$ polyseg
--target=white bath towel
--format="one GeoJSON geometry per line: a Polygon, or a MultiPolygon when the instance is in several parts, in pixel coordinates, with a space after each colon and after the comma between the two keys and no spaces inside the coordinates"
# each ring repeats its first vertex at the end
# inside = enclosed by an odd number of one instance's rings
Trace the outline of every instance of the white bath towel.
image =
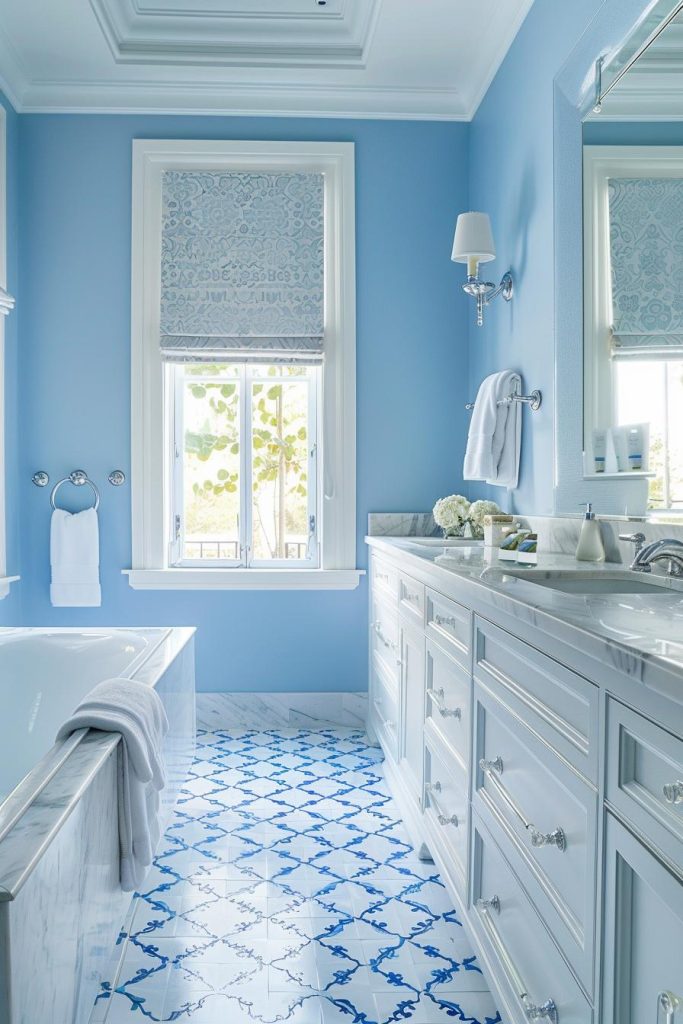
{"type": "Polygon", "coordinates": [[[118,757],[118,806],[121,885],[124,891],[133,891],[142,885],[160,837],[159,814],[159,794],[166,784],[162,742],[168,730],[168,723],[163,704],[154,688],[146,684],[126,679],[113,679],[99,684],[87,695],[60,729],[55,739],[62,740],[78,729],[87,728],[120,733],[123,738],[118,757]]]}
{"type": "Polygon", "coordinates": [[[99,578],[99,536],[98,517],[94,507],[74,514],[62,509],[55,509],[52,514],[50,544],[51,576],[50,596],[52,605],[62,607],[95,607],[101,605],[101,594],[99,578]]]}
{"type": "Polygon", "coordinates": [[[521,378],[515,371],[505,370],[488,376],[481,384],[476,399],[469,431],[463,470],[464,480],[484,480],[489,483],[510,488],[517,486],[521,437],[521,419],[518,403],[507,404],[502,401],[516,391],[521,390],[521,378]]]}

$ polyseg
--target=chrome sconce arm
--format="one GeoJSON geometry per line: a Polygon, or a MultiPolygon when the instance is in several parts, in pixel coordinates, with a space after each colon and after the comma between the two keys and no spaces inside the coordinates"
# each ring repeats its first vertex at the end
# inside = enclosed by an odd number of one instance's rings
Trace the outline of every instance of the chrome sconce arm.
{"type": "Polygon", "coordinates": [[[466,283],[462,286],[465,293],[475,298],[477,309],[476,322],[477,326],[483,326],[483,308],[500,295],[507,302],[511,301],[514,293],[512,274],[508,271],[503,276],[498,286],[490,282],[481,281],[477,276],[468,276],[466,283]]]}

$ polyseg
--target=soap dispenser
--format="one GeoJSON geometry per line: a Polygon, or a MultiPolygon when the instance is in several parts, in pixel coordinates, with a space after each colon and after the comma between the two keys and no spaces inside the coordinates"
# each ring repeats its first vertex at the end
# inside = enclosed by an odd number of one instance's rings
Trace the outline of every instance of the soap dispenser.
{"type": "Polygon", "coordinates": [[[605,560],[605,551],[599,523],[595,520],[595,515],[592,510],[592,504],[587,502],[576,552],[576,559],[580,561],[601,562],[605,560]]]}

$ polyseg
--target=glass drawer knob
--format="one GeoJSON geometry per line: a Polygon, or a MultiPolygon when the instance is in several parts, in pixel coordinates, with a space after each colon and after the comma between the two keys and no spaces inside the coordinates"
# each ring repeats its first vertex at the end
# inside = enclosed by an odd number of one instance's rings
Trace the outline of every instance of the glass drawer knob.
{"type": "Polygon", "coordinates": [[[683,803],[683,781],[677,780],[676,782],[667,784],[663,786],[663,794],[666,802],[675,805],[683,803]]]}

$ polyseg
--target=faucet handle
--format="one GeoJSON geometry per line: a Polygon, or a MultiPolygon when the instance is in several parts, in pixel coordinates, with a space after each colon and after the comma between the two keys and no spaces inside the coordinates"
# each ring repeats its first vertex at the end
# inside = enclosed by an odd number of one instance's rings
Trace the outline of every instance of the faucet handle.
{"type": "Polygon", "coordinates": [[[619,540],[633,543],[635,547],[634,556],[636,557],[644,546],[646,538],[642,532],[638,532],[631,534],[619,534],[619,540]]]}

